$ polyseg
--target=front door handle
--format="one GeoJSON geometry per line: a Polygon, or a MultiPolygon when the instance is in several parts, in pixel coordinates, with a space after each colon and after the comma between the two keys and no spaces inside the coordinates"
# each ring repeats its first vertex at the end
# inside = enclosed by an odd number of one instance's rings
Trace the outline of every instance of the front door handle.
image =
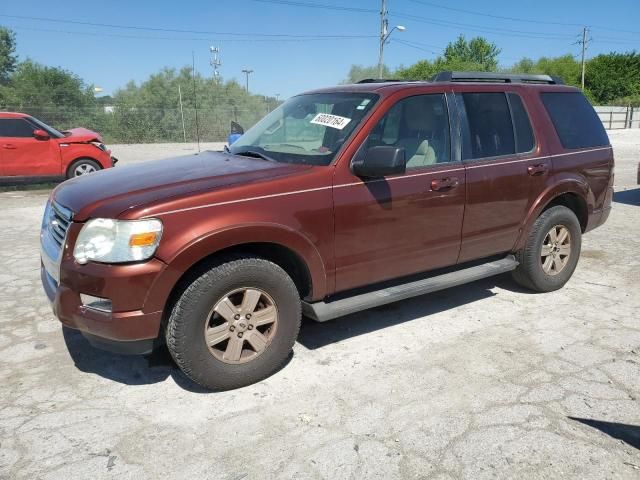
{"type": "Polygon", "coordinates": [[[547,174],[549,169],[548,164],[544,163],[542,164],[532,165],[527,168],[528,174],[532,176],[538,176],[547,174]]]}
{"type": "Polygon", "coordinates": [[[432,180],[430,185],[432,191],[439,191],[456,188],[459,184],[458,178],[454,177],[447,177],[449,178],[437,179],[432,180]]]}
{"type": "Polygon", "coordinates": [[[16,149],[16,146],[12,144],[4,144],[3,143],[2,148],[7,149],[16,149]]]}

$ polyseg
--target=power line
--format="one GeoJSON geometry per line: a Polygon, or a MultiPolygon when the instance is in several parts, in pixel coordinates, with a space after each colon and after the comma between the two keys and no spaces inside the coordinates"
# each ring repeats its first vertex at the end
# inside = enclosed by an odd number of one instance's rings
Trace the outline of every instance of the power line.
{"type": "MultiPolygon", "coordinates": [[[[23,30],[88,36],[97,37],[108,37],[134,39],[149,40],[191,41],[204,41],[209,42],[213,40],[211,37],[180,37],[152,36],[121,34],[109,32],[84,32],[64,30],[9,25],[9,27],[15,30],[23,30]]],[[[214,38],[218,42],[240,42],[259,43],[282,42],[299,42],[318,41],[347,40],[368,39],[377,37],[374,35],[352,36],[331,36],[323,35],[318,37],[274,38],[214,38]]]]}
{"type": "Polygon", "coordinates": [[[561,40],[564,39],[570,39],[575,36],[567,34],[558,34],[516,30],[509,29],[498,27],[486,27],[481,25],[471,24],[441,20],[409,14],[399,12],[391,11],[391,15],[400,18],[407,19],[421,23],[436,25],[451,28],[464,28],[470,31],[500,35],[514,36],[526,38],[547,39],[561,40]]]}
{"type": "MultiPolygon", "coordinates": [[[[357,35],[326,35],[322,34],[312,35],[280,34],[248,33],[209,31],[176,29],[172,28],[113,24],[61,19],[57,18],[12,15],[0,14],[0,17],[17,19],[59,23],[98,27],[137,30],[157,31],[161,32],[176,33],[202,34],[211,35],[222,35],[246,37],[265,37],[304,38],[318,38],[322,37],[345,38],[361,38],[365,36],[357,35]]],[[[374,36],[366,36],[369,37],[376,37],[374,36]]]]}
{"type": "Polygon", "coordinates": [[[373,9],[369,9],[354,7],[346,7],[338,5],[313,3],[301,2],[290,0],[250,0],[252,1],[262,3],[278,4],[283,5],[301,7],[320,9],[334,10],[341,11],[348,11],[362,13],[379,13],[378,10],[373,9]]]}
{"type": "MultiPolygon", "coordinates": [[[[529,19],[491,14],[459,8],[447,6],[422,0],[408,0],[414,3],[440,9],[463,13],[491,18],[528,23],[567,26],[573,26],[582,27],[584,24],[576,23],[557,22],[533,19],[529,19]]],[[[607,30],[635,34],[640,34],[640,31],[622,30],[618,28],[594,25],[590,25],[593,28],[603,29],[607,30]]]]}

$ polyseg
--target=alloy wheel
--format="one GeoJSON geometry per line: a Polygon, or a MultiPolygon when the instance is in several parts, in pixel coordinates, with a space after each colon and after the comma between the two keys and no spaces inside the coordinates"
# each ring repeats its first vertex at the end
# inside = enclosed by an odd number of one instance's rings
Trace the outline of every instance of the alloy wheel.
{"type": "Polygon", "coordinates": [[[563,225],[556,225],[552,227],[544,238],[541,250],[541,259],[543,271],[548,275],[554,276],[560,273],[567,265],[571,254],[571,235],[569,229],[563,225]]]}
{"type": "Polygon", "coordinates": [[[75,177],[95,172],[96,168],[92,165],[87,163],[81,163],[74,168],[74,177],[75,177]]]}
{"type": "Polygon", "coordinates": [[[268,347],[275,335],[278,324],[278,312],[275,302],[265,291],[257,288],[242,288],[231,291],[216,303],[210,313],[205,324],[204,338],[211,354],[219,360],[226,363],[237,364],[249,362],[263,353],[268,347]]]}

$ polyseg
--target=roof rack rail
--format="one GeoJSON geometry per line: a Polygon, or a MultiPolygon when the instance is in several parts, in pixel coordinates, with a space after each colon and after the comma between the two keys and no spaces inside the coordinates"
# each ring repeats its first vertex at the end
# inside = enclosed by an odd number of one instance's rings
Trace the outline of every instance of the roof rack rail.
{"type": "Polygon", "coordinates": [[[560,77],[547,75],[533,74],[519,74],[479,72],[449,71],[445,71],[436,74],[432,77],[431,81],[452,82],[484,82],[507,83],[555,84],[560,85],[564,85],[563,81],[560,77]]]}
{"type": "Polygon", "coordinates": [[[398,82],[402,82],[405,80],[397,79],[384,79],[366,78],[368,79],[363,79],[355,83],[357,84],[378,83],[398,82]]]}

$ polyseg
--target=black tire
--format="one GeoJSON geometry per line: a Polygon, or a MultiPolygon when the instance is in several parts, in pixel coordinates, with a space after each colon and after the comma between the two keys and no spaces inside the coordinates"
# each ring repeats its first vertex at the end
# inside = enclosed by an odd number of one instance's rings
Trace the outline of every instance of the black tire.
{"type": "Polygon", "coordinates": [[[563,287],[571,277],[577,265],[581,249],[581,226],[574,212],[563,206],[554,206],[543,212],[535,222],[528,236],[524,249],[515,253],[516,258],[519,262],[519,266],[512,273],[514,280],[523,287],[539,292],[548,292],[557,290],[563,287]],[[570,252],[565,265],[555,276],[544,272],[542,258],[542,246],[547,235],[554,226],[564,226],[570,233],[570,252]]]}
{"type": "Polygon", "coordinates": [[[94,171],[98,171],[102,169],[101,165],[97,162],[89,158],[81,158],[74,161],[69,167],[67,171],[67,179],[68,179],[83,175],[81,174],[77,174],[78,167],[84,166],[89,167],[94,171]]]}
{"type": "Polygon", "coordinates": [[[265,259],[248,257],[237,257],[222,260],[192,278],[173,306],[166,328],[166,344],[174,360],[187,377],[202,386],[212,390],[219,391],[237,388],[255,383],[271,375],[284,364],[291,352],[299,331],[301,320],[301,302],[297,288],[285,271],[277,265],[265,259]],[[205,340],[205,324],[209,323],[213,307],[231,292],[243,288],[255,288],[264,291],[273,299],[277,312],[277,326],[267,346],[259,355],[245,363],[230,364],[213,355],[205,340]]]}

